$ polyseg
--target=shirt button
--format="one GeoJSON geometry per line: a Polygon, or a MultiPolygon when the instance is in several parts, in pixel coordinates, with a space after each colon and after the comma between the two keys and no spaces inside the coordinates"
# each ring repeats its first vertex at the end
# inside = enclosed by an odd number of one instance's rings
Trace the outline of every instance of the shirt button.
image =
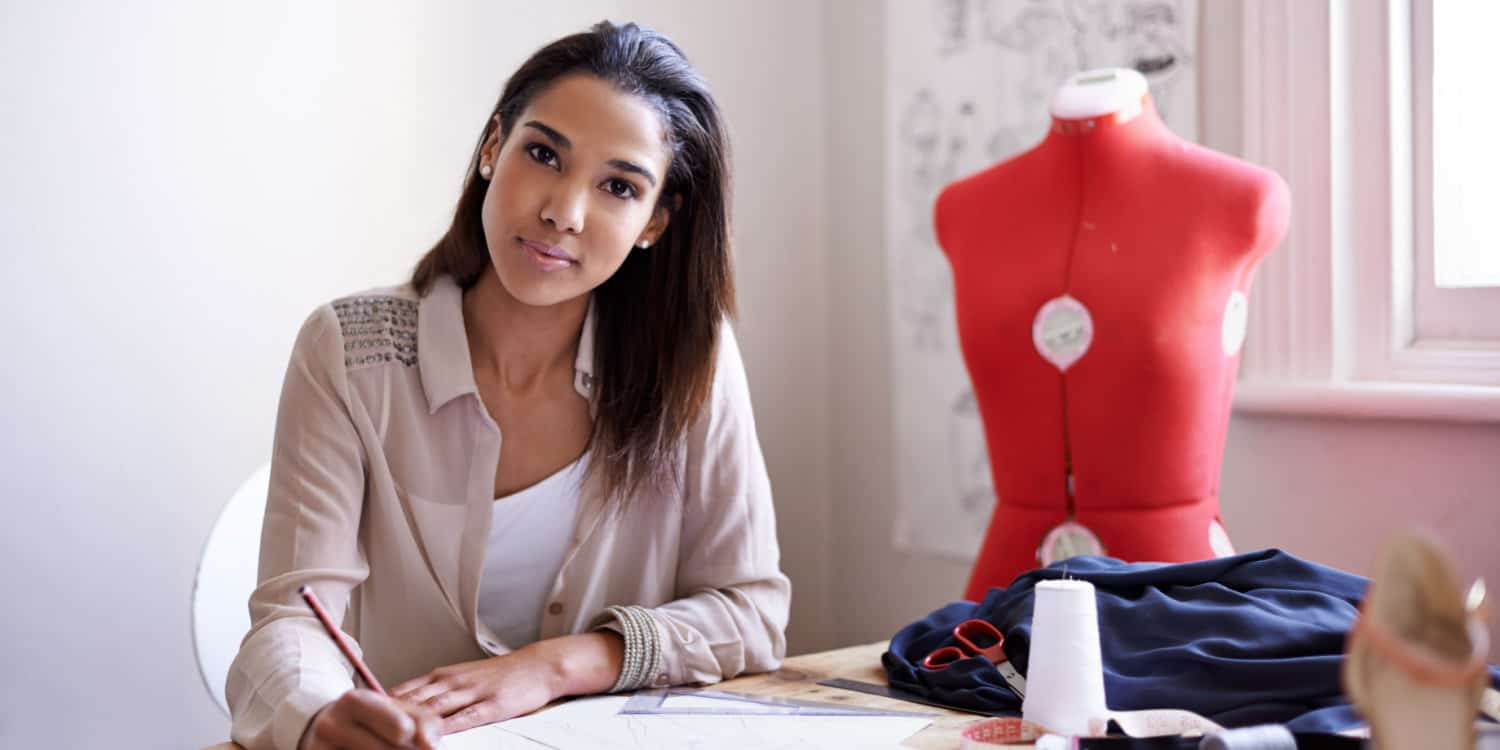
{"type": "Polygon", "coordinates": [[[548,608],[548,613],[555,616],[561,614],[563,610],[563,605],[559,602],[552,602],[548,608]]]}

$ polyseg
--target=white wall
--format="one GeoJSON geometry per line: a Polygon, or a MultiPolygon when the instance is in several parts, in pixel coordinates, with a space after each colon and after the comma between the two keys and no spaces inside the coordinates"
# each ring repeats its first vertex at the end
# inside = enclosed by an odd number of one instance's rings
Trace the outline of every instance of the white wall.
{"type": "Polygon", "coordinates": [[[830,646],[826,328],[824,199],[822,26],[793,0],[728,4],[678,0],[556,3],[488,2],[207,3],[161,0],[127,5],[104,2],[7,3],[0,13],[0,165],[0,253],[7,283],[0,305],[14,343],[4,359],[0,467],[9,518],[0,531],[0,602],[0,747],[198,747],[226,739],[226,725],[199,682],[189,636],[189,594],[199,549],[222,503],[268,454],[277,392],[295,330],[312,307],[339,294],[400,280],[446,224],[478,129],[508,73],[540,44],[603,18],[641,21],[671,34],[700,65],[722,99],[737,150],[736,216],[742,310],[741,338],[781,518],[785,566],[797,585],[791,634],[794,651],[830,646]]]}
{"type": "Polygon", "coordinates": [[[832,0],[827,3],[829,86],[828,172],[829,186],[828,240],[830,297],[838,302],[830,307],[830,357],[833,362],[830,392],[833,456],[835,577],[831,588],[842,643],[861,643],[888,639],[898,628],[942,604],[962,597],[970,565],[907,553],[892,546],[897,500],[893,464],[900,448],[900,436],[893,435],[892,391],[884,221],[879,218],[885,201],[886,177],[883,137],[885,111],[884,4],[858,0],[832,0]]]}

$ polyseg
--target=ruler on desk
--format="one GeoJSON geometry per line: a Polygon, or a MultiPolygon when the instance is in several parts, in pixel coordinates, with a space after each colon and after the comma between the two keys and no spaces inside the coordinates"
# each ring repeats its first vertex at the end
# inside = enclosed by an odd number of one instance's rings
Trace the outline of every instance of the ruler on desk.
{"type": "Polygon", "coordinates": [[[818,681],[818,685],[848,690],[935,707],[947,710],[986,716],[1010,716],[1014,713],[979,711],[955,707],[930,700],[920,695],[889,686],[841,678],[818,681]]]}
{"type": "Polygon", "coordinates": [[[848,717],[890,716],[931,718],[934,714],[909,712],[778,697],[750,695],[717,690],[682,688],[640,690],[631,696],[618,713],[628,715],[742,716],[746,715],[848,717]]]}

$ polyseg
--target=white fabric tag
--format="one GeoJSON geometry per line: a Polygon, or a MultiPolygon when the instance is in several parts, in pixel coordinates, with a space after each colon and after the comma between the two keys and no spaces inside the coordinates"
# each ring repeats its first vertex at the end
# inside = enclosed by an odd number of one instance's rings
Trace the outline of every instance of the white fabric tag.
{"type": "Polygon", "coordinates": [[[1234,356],[1240,349],[1245,339],[1248,320],[1248,301],[1245,295],[1239,290],[1235,290],[1230,294],[1224,310],[1221,333],[1223,351],[1226,356],[1234,356]]]}
{"type": "Polygon", "coordinates": [[[1106,553],[1101,541],[1090,529],[1074,521],[1066,521],[1049,530],[1042,540],[1037,552],[1037,559],[1043,567],[1057,561],[1080,555],[1101,555],[1106,553]]]}
{"type": "Polygon", "coordinates": [[[1092,319],[1086,307],[1077,299],[1065,294],[1048,301],[1041,307],[1033,322],[1033,342],[1039,354],[1061,371],[1065,371],[1087,351],[1092,341],[1093,333],[1092,319]]]}
{"type": "Polygon", "coordinates": [[[1204,717],[1189,711],[1178,709],[1149,709],[1132,711],[1110,711],[1107,716],[1090,723],[1093,736],[1103,736],[1110,720],[1115,721],[1126,734],[1133,737],[1149,737],[1178,735],[1199,736],[1223,731],[1223,727],[1204,717]]]}
{"type": "Polygon", "coordinates": [[[1235,550],[1226,530],[1218,520],[1210,520],[1208,531],[1208,539],[1209,545],[1216,557],[1220,558],[1234,556],[1235,550]]]}

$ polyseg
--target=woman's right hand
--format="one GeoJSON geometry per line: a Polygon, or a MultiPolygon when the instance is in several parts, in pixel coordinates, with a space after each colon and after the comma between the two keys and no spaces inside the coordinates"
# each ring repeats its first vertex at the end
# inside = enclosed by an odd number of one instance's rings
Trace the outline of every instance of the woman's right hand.
{"type": "Polygon", "coordinates": [[[365,689],[352,689],[316,713],[300,739],[298,750],[407,750],[414,747],[423,750],[436,750],[442,726],[441,719],[431,710],[365,689]]]}

